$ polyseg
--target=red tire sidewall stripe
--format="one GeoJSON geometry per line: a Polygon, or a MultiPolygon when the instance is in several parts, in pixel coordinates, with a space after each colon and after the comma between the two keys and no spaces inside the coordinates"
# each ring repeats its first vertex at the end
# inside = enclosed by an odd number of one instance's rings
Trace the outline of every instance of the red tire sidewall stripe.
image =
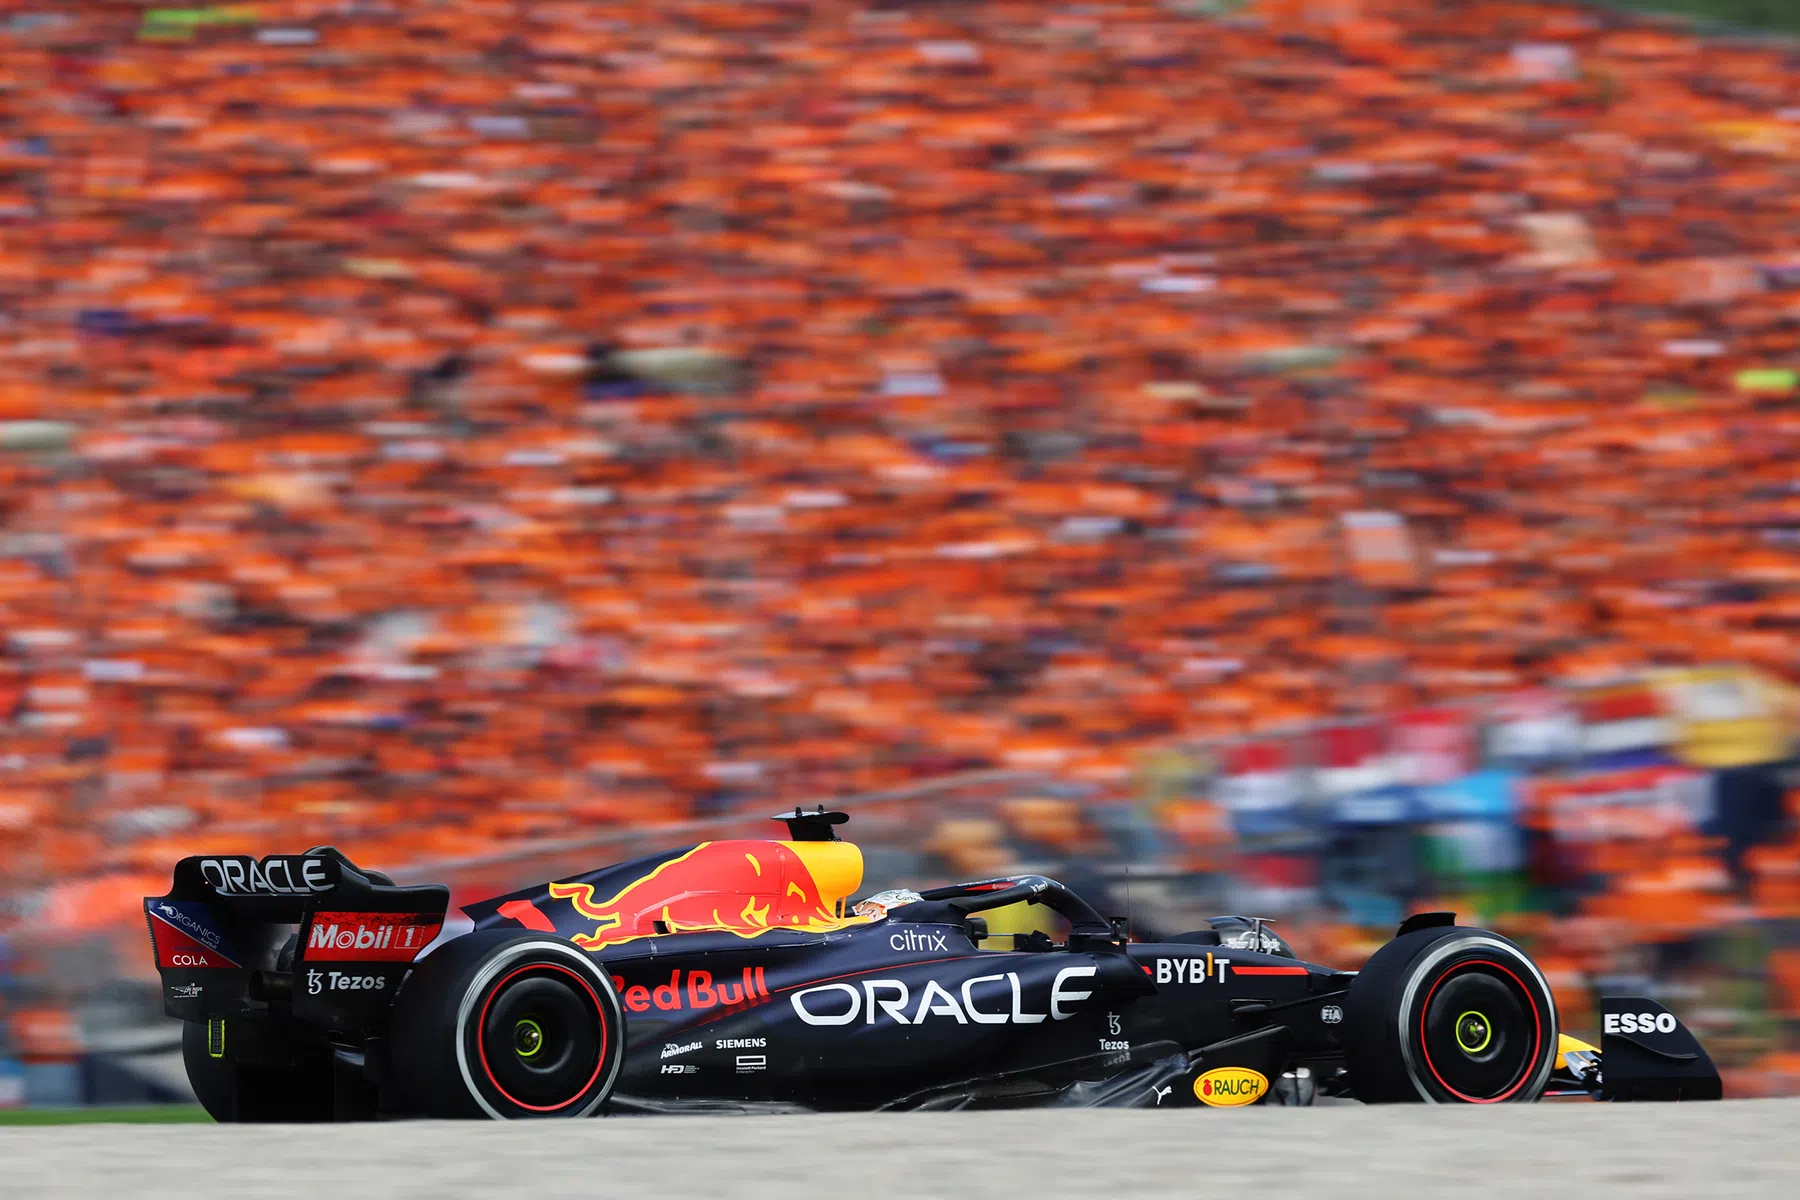
{"type": "Polygon", "coordinates": [[[490,989],[481,1009],[475,1029],[479,1059],[485,1076],[501,1097],[518,1108],[533,1112],[554,1112],[576,1103],[593,1085],[606,1065],[609,1047],[608,1020],[606,1009],[591,981],[570,968],[550,963],[533,963],[513,969],[490,989]],[[486,1017],[494,1000],[508,982],[519,975],[537,971],[555,971],[570,977],[583,987],[594,1004],[600,1027],[600,1047],[594,1072],[579,1090],[568,1100],[558,1104],[543,1106],[529,1104],[515,1098],[500,1084],[489,1063],[485,1050],[484,1030],[486,1017]]]}
{"type": "Polygon", "coordinates": [[[1464,1102],[1483,1104],[1504,1102],[1523,1087],[1530,1078],[1543,1042],[1541,1021],[1536,998],[1533,992],[1515,972],[1503,964],[1488,958],[1455,963],[1435,981],[1420,1006],[1419,1032],[1421,1053],[1432,1075],[1445,1090],[1464,1102]],[[1471,1097],[1449,1085],[1433,1063],[1425,1032],[1425,1024],[1431,998],[1442,984],[1462,969],[1477,966],[1488,966],[1503,972],[1518,986],[1530,1005],[1534,1024],[1534,1042],[1527,1066],[1516,1083],[1500,1096],[1488,1098],[1471,1097]]]}

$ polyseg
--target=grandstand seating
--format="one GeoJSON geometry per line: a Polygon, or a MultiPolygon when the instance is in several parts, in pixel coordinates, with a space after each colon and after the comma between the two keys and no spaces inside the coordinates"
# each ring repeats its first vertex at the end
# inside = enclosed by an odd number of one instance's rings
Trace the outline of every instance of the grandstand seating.
{"type": "MultiPolygon", "coordinates": [[[[1739,661],[1791,679],[1800,602],[1800,415],[1800,57],[1789,44],[1713,43],[1597,10],[1510,0],[1119,0],[1096,5],[662,1],[652,4],[295,0],[184,9],[10,2],[0,5],[0,841],[11,887],[44,888],[112,872],[109,895],[195,846],[336,843],[368,862],[451,856],[570,831],[763,808],[975,767],[1008,765],[1123,786],[1149,748],[1549,683],[1607,681],[1655,665],[1739,661]]],[[[1770,848],[1752,862],[1758,897],[1794,909],[1793,855],[1770,848]]],[[[1620,890],[1622,917],[1659,902],[1620,890]]]]}

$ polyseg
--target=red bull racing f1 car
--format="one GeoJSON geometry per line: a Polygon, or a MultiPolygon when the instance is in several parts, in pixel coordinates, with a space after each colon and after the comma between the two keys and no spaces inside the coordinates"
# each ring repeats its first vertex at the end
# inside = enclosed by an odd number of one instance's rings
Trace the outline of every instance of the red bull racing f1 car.
{"type": "Polygon", "coordinates": [[[1358,973],[1303,962],[1263,920],[1225,916],[1163,942],[1142,943],[1059,882],[1031,874],[849,901],[862,882],[862,853],[835,835],[844,813],[791,813],[785,840],[717,840],[589,872],[466,906],[473,930],[441,940],[448,889],[398,886],[325,847],[298,855],[193,857],[178,863],[170,892],[144,901],[168,1014],[184,1022],[184,1060],[199,1101],[219,1121],[342,1120],[413,1116],[511,1119],[633,1113],[1068,1106],[1207,1107],[1311,1103],[1318,1094],[1373,1102],[1500,1103],[1576,1094],[1611,1100],[1718,1099],[1721,1080],[1704,1050],[1675,1016],[1648,998],[1604,999],[1599,1047],[1563,1035],[1545,976],[1513,942],[1438,913],[1411,917],[1358,973]],[[1059,933],[989,934],[983,913],[1020,904],[1043,906],[1059,933]]]}

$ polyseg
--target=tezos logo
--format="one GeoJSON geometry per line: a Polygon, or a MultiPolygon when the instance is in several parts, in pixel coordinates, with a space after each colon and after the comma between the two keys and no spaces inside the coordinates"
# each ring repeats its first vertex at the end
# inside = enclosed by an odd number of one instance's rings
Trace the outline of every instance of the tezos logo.
{"type": "Polygon", "coordinates": [[[699,1040],[683,1044],[665,1044],[662,1049],[660,1057],[665,1060],[700,1048],[703,1043],[699,1040]]]}
{"type": "Polygon", "coordinates": [[[1671,1013],[1629,1013],[1608,1014],[1604,1017],[1603,1030],[1606,1034],[1653,1033],[1673,1033],[1677,1027],[1677,1020],[1671,1013]]]}
{"type": "Polygon", "coordinates": [[[892,933],[889,938],[890,948],[896,951],[948,952],[947,935],[942,932],[927,932],[908,929],[892,933]]]}
{"type": "Polygon", "coordinates": [[[1268,1090],[1268,1081],[1264,1075],[1252,1069],[1239,1067],[1220,1067],[1206,1072],[1195,1079],[1193,1087],[1195,1096],[1205,1105],[1217,1107],[1232,1107],[1249,1105],[1262,1098],[1268,1090]]]}
{"type": "Polygon", "coordinates": [[[337,971],[322,972],[318,970],[309,969],[307,973],[308,995],[317,995],[325,991],[372,991],[384,988],[387,981],[386,976],[353,975],[337,971]]]}
{"type": "Polygon", "coordinates": [[[1344,1020],[1343,1008],[1337,1005],[1323,1005],[1320,1010],[1320,1020],[1327,1025],[1338,1025],[1344,1020]]]}

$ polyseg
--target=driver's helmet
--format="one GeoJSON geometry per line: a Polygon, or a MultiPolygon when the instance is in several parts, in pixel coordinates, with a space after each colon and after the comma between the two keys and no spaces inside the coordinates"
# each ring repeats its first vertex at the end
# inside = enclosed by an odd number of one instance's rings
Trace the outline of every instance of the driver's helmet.
{"type": "Polygon", "coordinates": [[[923,899],[919,893],[906,889],[891,889],[876,893],[856,903],[852,909],[855,914],[872,920],[884,918],[891,909],[918,902],[923,899]]]}

